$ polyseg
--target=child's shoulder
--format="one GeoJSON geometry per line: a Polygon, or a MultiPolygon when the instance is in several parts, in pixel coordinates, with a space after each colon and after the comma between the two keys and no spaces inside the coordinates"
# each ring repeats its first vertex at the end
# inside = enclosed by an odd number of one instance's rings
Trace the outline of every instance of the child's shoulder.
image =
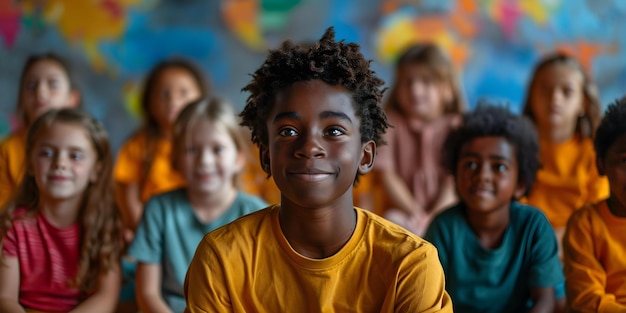
{"type": "Polygon", "coordinates": [[[418,249],[424,249],[434,248],[431,243],[404,228],[399,226],[376,214],[362,209],[357,209],[358,218],[363,218],[366,225],[365,230],[364,238],[369,238],[373,239],[371,244],[382,246],[392,246],[396,249],[401,249],[405,248],[409,250],[418,249]]]}
{"type": "Polygon", "coordinates": [[[568,224],[575,223],[581,223],[585,220],[588,224],[593,220],[608,220],[612,215],[606,203],[606,200],[595,203],[588,203],[579,209],[574,212],[568,220],[568,224]]]}
{"type": "Polygon", "coordinates": [[[229,242],[246,240],[255,238],[259,231],[266,231],[272,227],[272,222],[273,214],[278,214],[279,206],[276,204],[243,216],[232,222],[224,225],[214,230],[206,235],[204,240],[212,241],[219,244],[221,242],[225,243],[229,242]]]}
{"type": "Polygon", "coordinates": [[[263,199],[255,195],[249,194],[243,191],[238,191],[237,196],[237,201],[247,205],[249,205],[261,208],[262,207],[266,207],[269,205],[263,199]]]}
{"type": "Polygon", "coordinates": [[[0,150],[3,151],[9,150],[17,148],[22,149],[25,145],[26,129],[21,129],[13,132],[8,135],[0,140],[0,150]]]}

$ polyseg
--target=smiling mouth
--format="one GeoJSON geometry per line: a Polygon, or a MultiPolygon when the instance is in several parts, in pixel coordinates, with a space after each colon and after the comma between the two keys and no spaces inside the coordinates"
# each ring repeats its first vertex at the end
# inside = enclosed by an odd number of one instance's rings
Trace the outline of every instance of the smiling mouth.
{"type": "Polygon", "coordinates": [[[317,181],[321,181],[335,175],[332,173],[315,169],[308,169],[306,170],[300,170],[289,172],[288,173],[289,175],[297,178],[301,180],[314,182],[317,181]]]}

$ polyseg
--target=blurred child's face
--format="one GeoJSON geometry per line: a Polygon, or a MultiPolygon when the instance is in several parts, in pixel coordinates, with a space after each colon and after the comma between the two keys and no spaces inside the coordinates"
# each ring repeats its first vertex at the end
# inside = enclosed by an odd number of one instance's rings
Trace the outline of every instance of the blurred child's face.
{"type": "Polygon", "coordinates": [[[302,207],[312,207],[352,205],[352,186],[358,171],[363,175],[371,170],[375,148],[374,141],[361,144],[360,120],[355,111],[350,93],[342,86],[332,86],[320,80],[314,80],[305,82],[299,82],[277,93],[273,109],[266,122],[268,131],[268,147],[261,146],[261,163],[268,166],[281,193],[283,204],[288,203],[302,207]]]}
{"type": "Polygon", "coordinates": [[[31,123],[38,117],[49,110],[67,107],[75,107],[78,103],[78,96],[77,92],[72,90],[68,75],[63,67],[54,60],[47,59],[43,59],[32,65],[23,78],[20,94],[21,107],[24,111],[28,123],[31,123]]]}
{"type": "Polygon", "coordinates": [[[196,100],[201,97],[201,90],[193,75],[183,68],[171,67],[163,70],[159,75],[151,91],[150,98],[150,105],[153,115],[161,129],[171,129],[178,114],[188,103],[196,100]]]}
{"type": "Polygon", "coordinates": [[[534,87],[531,91],[531,109],[535,117],[537,126],[541,130],[545,130],[565,128],[574,130],[576,126],[578,116],[584,113],[584,105],[585,101],[583,89],[584,78],[582,72],[563,64],[554,64],[541,69],[538,73],[535,80],[534,87]]]}
{"type": "Polygon", "coordinates": [[[605,174],[609,180],[612,202],[611,200],[612,209],[626,214],[626,134],[623,134],[614,141],[607,151],[604,160],[599,160],[599,167],[600,173],[605,174]]]}
{"type": "Polygon", "coordinates": [[[485,214],[500,210],[508,209],[511,201],[515,197],[521,196],[524,190],[518,183],[518,176],[519,170],[514,147],[504,137],[478,137],[466,143],[461,149],[456,174],[456,186],[459,195],[469,211],[476,213],[485,214]]]}
{"type": "Polygon", "coordinates": [[[34,144],[33,155],[30,156],[33,165],[32,170],[43,201],[80,200],[89,183],[97,181],[97,154],[87,133],[80,125],[56,122],[48,129],[42,132],[34,144]]]}
{"type": "Polygon", "coordinates": [[[423,65],[414,64],[410,64],[399,68],[397,76],[397,89],[396,94],[398,103],[402,112],[412,118],[428,121],[434,120],[444,114],[445,107],[445,103],[451,100],[451,87],[437,78],[429,68],[423,65]]]}
{"type": "Polygon", "coordinates": [[[241,171],[245,164],[245,157],[239,151],[236,144],[224,125],[210,121],[206,119],[199,119],[189,126],[185,151],[178,151],[181,155],[179,167],[183,175],[186,180],[190,191],[202,194],[212,194],[221,193],[223,194],[230,189],[234,188],[234,177],[241,171]]]}

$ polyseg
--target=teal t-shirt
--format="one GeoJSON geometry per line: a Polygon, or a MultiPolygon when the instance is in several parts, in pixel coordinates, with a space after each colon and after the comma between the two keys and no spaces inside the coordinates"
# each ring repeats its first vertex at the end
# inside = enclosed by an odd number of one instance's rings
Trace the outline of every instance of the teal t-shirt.
{"type": "Polygon", "coordinates": [[[268,206],[265,202],[259,198],[239,192],[230,208],[214,221],[204,224],[196,216],[187,197],[185,189],[180,189],[158,195],[150,199],[145,206],[143,216],[127,253],[141,263],[162,264],[162,294],[165,301],[174,312],[183,312],[185,307],[183,292],[183,284],[188,267],[194,255],[197,246],[205,234],[242,216],[268,206]]]}
{"type": "Polygon", "coordinates": [[[558,258],[557,243],[553,230],[543,213],[536,209],[513,201],[510,207],[510,222],[505,232],[501,245],[494,249],[487,249],[483,247],[465,219],[463,206],[459,205],[445,210],[434,219],[428,228],[425,238],[437,247],[446,278],[446,288],[450,295],[456,312],[526,312],[531,305],[530,288],[537,287],[553,287],[564,283],[562,268],[558,258]]]}

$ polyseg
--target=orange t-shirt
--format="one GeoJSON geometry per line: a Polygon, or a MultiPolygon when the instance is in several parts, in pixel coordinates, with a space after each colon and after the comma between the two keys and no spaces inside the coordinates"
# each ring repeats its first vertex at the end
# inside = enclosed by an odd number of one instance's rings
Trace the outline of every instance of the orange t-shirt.
{"type": "Polygon", "coordinates": [[[171,141],[164,139],[159,139],[154,146],[153,152],[149,151],[146,135],[143,133],[137,133],[124,143],[118,154],[114,172],[114,179],[116,183],[128,184],[132,183],[141,184],[141,200],[144,204],[148,199],[154,195],[179,188],[185,186],[185,181],[181,175],[172,167],[171,160],[171,155],[172,145],[171,141]],[[152,160],[149,169],[146,163],[151,152],[152,160]],[[143,173],[147,170],[147,174],[143,173]]]}
{"type": "Polygon", "coordinates": [[[26,162],[26,137],[27,133],[26,129],[22,129],[13,133],[0,143],[0,206],[3,207],[14,197],[23,178],[25,172],[26,162]]]}
{"type": "Polygon", "coordinates": [[[573,212],[588,203],[594,203],[609,197],[609,187],[607,178],[599,175],[596,165],[596,157],[592,140],[575,137],[562,143],[555,143],[547,141],[540,141],[540,160],[543,166],[537,173],[536,180],[525,202],[542,210],[546,215],[553,227],[557,229],[565,227],[569,218],[573,212]]]}
{"type": "Polygon", "coordinates": [[[624,279],[626,264],[626,218],[615,216],[609,209],[605,200],[593,205],[589,204],[573,214],[568,224],[563,242],[564,252],[564,271],[566,278],[566,289],[568,297],[568,306],[576,312],[626,312],[626,280],[624,279]]]}

